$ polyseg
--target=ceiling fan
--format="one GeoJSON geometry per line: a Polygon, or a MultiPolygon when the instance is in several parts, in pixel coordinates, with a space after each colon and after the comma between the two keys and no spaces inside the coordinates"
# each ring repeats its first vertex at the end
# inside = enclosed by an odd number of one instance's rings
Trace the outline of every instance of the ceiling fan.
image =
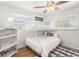
{"type": "Polygon", "coordinates": [[[69,2],[70,1],[60,1],[56,2],[52,1],[47,1],[47,5],[45,6],[38,6],[33,8],[44,8],[46,9],[42,12],[45,13],[46,13],[50,11],[60,9],[56,6],[59,5],[69,2]]]}

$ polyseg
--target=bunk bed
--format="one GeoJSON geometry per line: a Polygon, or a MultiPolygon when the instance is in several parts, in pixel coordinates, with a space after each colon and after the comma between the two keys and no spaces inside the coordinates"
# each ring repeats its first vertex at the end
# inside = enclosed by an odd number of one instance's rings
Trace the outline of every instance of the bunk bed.
{"type": "Polygon", "coordinates": [[[60,44],[61,40],[61,39],[57,37],[43,36],[39,36],[36,40],[34,37],[26,39],[25,42],[26,45],[30,47],[30,48],[41,56],[43,57],[47,57],[48,56],[50,51],[53,51],[51,50],[55,48],[60,44]],[[40,43],[39,44],[39,42],[40,42],[40,43]]]}
{"type": "Polygon", "coordinates": [[[53,36],[47,35],[49,36],[45,35],[38,36],[36,31],[39,30],[37,31],[41,30],[45,31],[43,30],[50,30],[48,31],[52,30],[50,26],[48,25],[43,24],[45,23],[41,23],[41,26],[39,22],[38,25],[36,21],[35,23],[35,37],[26,38],[25,41],[26,46],[30,47],[30,48],[38,54],[43,57],[47,57],[49,55],[50,51],[51,51],[55,48],[60,44],[61,40],[58,36],[57,33],[54,32],[53,34],[55,34],[53,36]],[[46,29],[46,27],[47,27],[47,28],[46,29]]]}

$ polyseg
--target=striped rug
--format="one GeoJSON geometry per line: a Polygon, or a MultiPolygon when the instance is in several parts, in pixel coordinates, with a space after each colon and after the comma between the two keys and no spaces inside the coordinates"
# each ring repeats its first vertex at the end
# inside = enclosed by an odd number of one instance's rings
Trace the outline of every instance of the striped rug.
{"type": "Polygon", "coordinates": [[[71,48],[67,48],[62,46],[58,46],[58,47],[54,49],[49,53],[49,57],[79,57],[79,51],[72,50],[71,48]]]}

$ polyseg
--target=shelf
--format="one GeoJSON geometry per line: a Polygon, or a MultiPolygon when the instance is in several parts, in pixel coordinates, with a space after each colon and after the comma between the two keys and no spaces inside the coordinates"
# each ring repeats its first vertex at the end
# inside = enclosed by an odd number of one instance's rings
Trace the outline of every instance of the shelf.
{"type": "Polygon", "coordinates": [[[0,48],[0,52],[5,50],[17,44],[18,43],[14,43],[1,49],[0,48]]]}
{"type": "Polygon", "coordinates": [[[10,57],[16,53],[17,51],[17,30],[15,29],[9,28],[5,28],[7,29],[0,30],[0,57],[10,57]]]}
{"type": "Polygon", "coordinates": [[[7,29],[0,30],[0,37],[3,37],[14,34],[16,33],[16,30],[9,28],[5,28],[7,29]]]}
{"type": "Polygon", "coordinates": [[[13,51],[11,51],[2,56],[3,57],[10,57],[14,55],[14,54],[18,52],[15,50],[13,51]]]}
{"type": "Polygon", "coordinates": [[[1,37],[0,38],[1,39],[2,39],[10,37],[16,36],[16,34],[11,34],[13,35],[9,35],[1,37]]]}

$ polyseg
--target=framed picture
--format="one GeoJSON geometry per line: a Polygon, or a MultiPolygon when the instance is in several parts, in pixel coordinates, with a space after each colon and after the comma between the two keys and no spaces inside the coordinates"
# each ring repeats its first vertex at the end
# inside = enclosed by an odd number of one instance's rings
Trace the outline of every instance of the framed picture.
{"type": "Polygon", "coordinates": [[[43,21],[43,18],[41,17],[37,17],[36,15],[35,20],[38,21],[43,21]]]}

